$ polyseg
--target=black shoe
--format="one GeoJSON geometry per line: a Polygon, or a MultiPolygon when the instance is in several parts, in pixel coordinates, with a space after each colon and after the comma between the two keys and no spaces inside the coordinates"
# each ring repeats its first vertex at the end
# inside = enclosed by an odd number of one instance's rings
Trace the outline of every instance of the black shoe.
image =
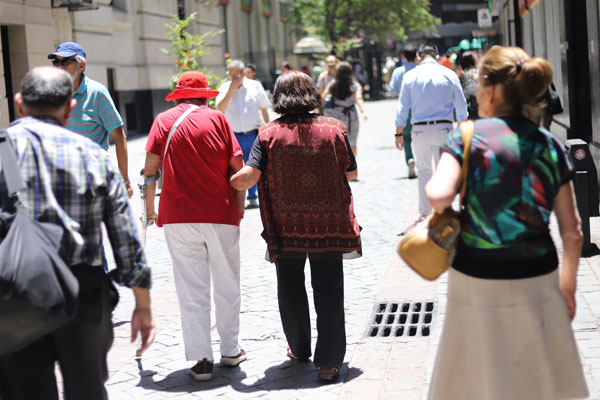
{"type": "Polygon", "coordinates": [[[195,366],[190,369],[190,373],[196,381],[207,381],[213,379],[213,362],[206,359],[206,358],[201,361],[199,361],[195,366]]]}

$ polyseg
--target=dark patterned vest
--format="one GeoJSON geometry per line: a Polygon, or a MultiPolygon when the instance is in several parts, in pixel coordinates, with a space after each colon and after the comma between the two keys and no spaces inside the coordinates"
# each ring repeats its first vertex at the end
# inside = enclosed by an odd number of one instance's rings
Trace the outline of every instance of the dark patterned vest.
{"type": "Polygon", "coordinates": [[[280,255],[294,256],[307,253],[312,257],[338,257],[345,254],[357,257],[361,254],[360,228],[354,215],[352,194],[345,173],[350,163],[345,137],[346,127],[339,120],[307,114],[289,114],[259,128],[259,139],[263,149],[267,154],[267,162],[258,184],[264,230],[262,234],[268,246],[268,253],[271,263],[280,255]]]}

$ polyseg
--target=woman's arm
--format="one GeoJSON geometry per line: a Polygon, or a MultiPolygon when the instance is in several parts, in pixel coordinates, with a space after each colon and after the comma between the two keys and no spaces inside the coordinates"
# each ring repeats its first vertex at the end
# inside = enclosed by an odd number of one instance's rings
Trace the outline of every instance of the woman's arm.
{"type": "Polygon", "coordinates": [[[432,208],[438,213],[442,213],[446,208],[450,207],[456,195],[461,175],[461,165],[449,152],[443,152],[432,177],[426,185],[425,190],[427,199],[432,208]]]}
{"type": "Polygon", "coordinates": [[[581,229],[581,222],[576,205],[575,197],[572,182],[568,182],[561,187],[555,200],[553,209],[557,219],[563,247],[562,264],[559,279],[560,288],[567,305],[568,311],[572,321],[576,311],[575,293],[576,289],[576,277],[583,239],[583,235],[581,229]]]}
{"type": "Polygon", "coordinates": [[[323,104],[327,101],[325,100],[328,94],[330,94],[330,89],[329,89],[331,85],[328,85],[324,90],[321,95],[321,103],[323,104]]]}
{"type": "Polygon", "coordinates": [[[230,178],[230,185],[236,190],[244,190],[248,189],[253,186],[257,183],[261,175],[261,171],[258,169],[247,165],[242,168],[230,178]]]}
{"type": "Polygon", "coordinates": [[[359,86],[355,92],[355,96],[356,102],[361,112],[363,119],[367,119],[368,117],[365,110],[364,102],[363,98],[362,91],[359,86]]]}
{"type": "MultiPolygon", "coordinates": [[[[243,219],[245,212],[245,204],[246,190],[238,190],[234,189],[234,194],[238,208],[239,213],[241,218],[243,219]]],[[[244,167],[243,156],[241,155],[230,158],[229,173],[234,174],[239,171],[244,167]]]]}

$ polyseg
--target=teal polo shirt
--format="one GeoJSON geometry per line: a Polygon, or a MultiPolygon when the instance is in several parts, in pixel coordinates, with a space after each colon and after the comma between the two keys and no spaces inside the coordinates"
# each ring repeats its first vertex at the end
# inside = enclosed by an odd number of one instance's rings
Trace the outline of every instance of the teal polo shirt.
{"type": "Polygon", "coordinates": [[[124,124],[116,108],[108,91],[104,85],[89,78],[84,74],[81,84],[73,96],[77,103],[68,121],[66,128],[82,135],[90,139],[105,149],[109,149],[109,133],[124,124]]]}

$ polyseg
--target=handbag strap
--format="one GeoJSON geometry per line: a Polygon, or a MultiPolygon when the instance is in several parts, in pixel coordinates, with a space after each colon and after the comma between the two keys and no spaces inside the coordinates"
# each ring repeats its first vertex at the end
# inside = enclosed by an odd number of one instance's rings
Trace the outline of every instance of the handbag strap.
{"type": "Polygon", "coordinates": [[[199,108],[198,106],[191,104],[189,108],[178,118],[172,127],[170,131],[166,142],[165,149],[163,155],[163,161],[166,157],[166,156],[170,142],[174,133],[182,122],[186,119],[189,114],[196,109],[199,108]]]}
{"type": "Polygon", "coordinates": [[[25,196],[19,196],[20,193],[27,190],[27,187],[20,173],[16,154],[9,139],[6,128],[5,129],[0,130],[0,156],[2,167],[2,172],[4,176],[10,197],[13,197],[17,199],[16,206],[27,210],[28,206],[25,196]]]}
{"type": "Polygon", "coordinates": [[[472,120],[468,120],[460,124],[460,128],[463,144],[463,158],[461,170],[460,202],[460,206],[462,210],[462,207],[464,198],[466,191],[466,186],[468,170],[469,159],[470,151],[472,140],[474,133],[474,123],[472,120]]]}

